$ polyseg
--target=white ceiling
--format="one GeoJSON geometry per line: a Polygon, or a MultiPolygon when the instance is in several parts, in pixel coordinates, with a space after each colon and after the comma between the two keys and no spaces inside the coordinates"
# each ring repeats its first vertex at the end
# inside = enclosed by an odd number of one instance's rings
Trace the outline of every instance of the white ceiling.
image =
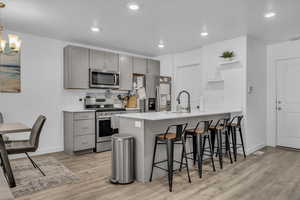
{"type": "Polygon", "coordinates": [[[129,0],[6,0],[7,7],[2,10],[5,27],[10,30],[34,34],[79,43],[152,56],[194,49],[213,42],[248,34],[270,43],[284,41],[300,35],[300,0],[134,0],[142,7],[138,13],[130,13],[126,6],[129,0]],[[264,13],[271,10],[278,14],[273,20],[263,18],[264,13]],[[99,33],[90,32],[90,27],[95,25],[100,27],[104,30],[99,33]],[[165,46],[163,50],[158,49],[157,45],[160,40],[164,40],[165,46]],[[199,33],[205,29],[210,35],[206,38],[202,38],[199,33]]]}

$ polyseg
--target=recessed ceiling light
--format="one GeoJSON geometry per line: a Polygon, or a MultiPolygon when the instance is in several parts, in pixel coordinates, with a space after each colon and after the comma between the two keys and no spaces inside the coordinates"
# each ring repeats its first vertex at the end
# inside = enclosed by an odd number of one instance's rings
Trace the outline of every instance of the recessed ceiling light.
{"type": "Polygon", "coordinates": [[[99,32],[100,30],[100,28],[96,27],[91,27],[91,31],[94,32],[99,32]]]}
{"type": "Polygon", "coordinates": [[[269,12],[265,14],[264,17],[267,18],[271,18],[276,16],[276,13],[274,12],[269,12]]]}
{"type": "Polygon", "coordinates": [[[208,36],[208,32],[201,32],[201,36],[204,37],[208,36]]]}
{"type": "Polygon", "coordinates": [[[163,48],[166,46],[162,43],[159,43],[158,46],[158,48],[162,49],[163,48]]]}
{"type": "Polygon", "coordinates": [[[140,8],[138,4],[134,2],[132,2],[128,4],[128,8],[133,11],[136,11],[140,9],[138,8],[140,8]]]}

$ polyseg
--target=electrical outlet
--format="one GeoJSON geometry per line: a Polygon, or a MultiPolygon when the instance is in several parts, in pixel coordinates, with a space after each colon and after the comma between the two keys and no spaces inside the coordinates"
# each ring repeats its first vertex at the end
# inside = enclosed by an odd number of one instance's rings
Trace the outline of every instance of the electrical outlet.
{"type": "Polygon", "coordinates": [[[141,121],[135,121],[135,127],[137,128],[141,128],[141,121]]]}

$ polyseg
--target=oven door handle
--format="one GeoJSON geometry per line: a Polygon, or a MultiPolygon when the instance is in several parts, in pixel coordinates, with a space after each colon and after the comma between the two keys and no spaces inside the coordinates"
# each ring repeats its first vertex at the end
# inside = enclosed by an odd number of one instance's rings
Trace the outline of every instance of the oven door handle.
{"type": "Polygon", "coordinates": [[[98,117],[97,120],[100,121],[111,120],[111,117],[109,116],[110,117],[106,116],[104,117],[98,117]]]}
{"type": "Polygon", "coordinates": [[[114,74],[114,84],[112,85],[117,86],[117,74],[114,74]]]}

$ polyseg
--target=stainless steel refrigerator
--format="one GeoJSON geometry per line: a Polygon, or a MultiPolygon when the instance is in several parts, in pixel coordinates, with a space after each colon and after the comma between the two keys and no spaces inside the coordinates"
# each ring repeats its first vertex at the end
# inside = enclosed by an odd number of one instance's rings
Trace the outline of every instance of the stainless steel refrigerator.
{"type": "Polygon", "coordinates": [[[172,82],[171,84],[172,80],[171,77],[164,76],[160,76],[159,79],[159,85],[156,90],[157,94],[157,111],[171,111],[171,102],[172,96],[171,97],[172,82]]]}

